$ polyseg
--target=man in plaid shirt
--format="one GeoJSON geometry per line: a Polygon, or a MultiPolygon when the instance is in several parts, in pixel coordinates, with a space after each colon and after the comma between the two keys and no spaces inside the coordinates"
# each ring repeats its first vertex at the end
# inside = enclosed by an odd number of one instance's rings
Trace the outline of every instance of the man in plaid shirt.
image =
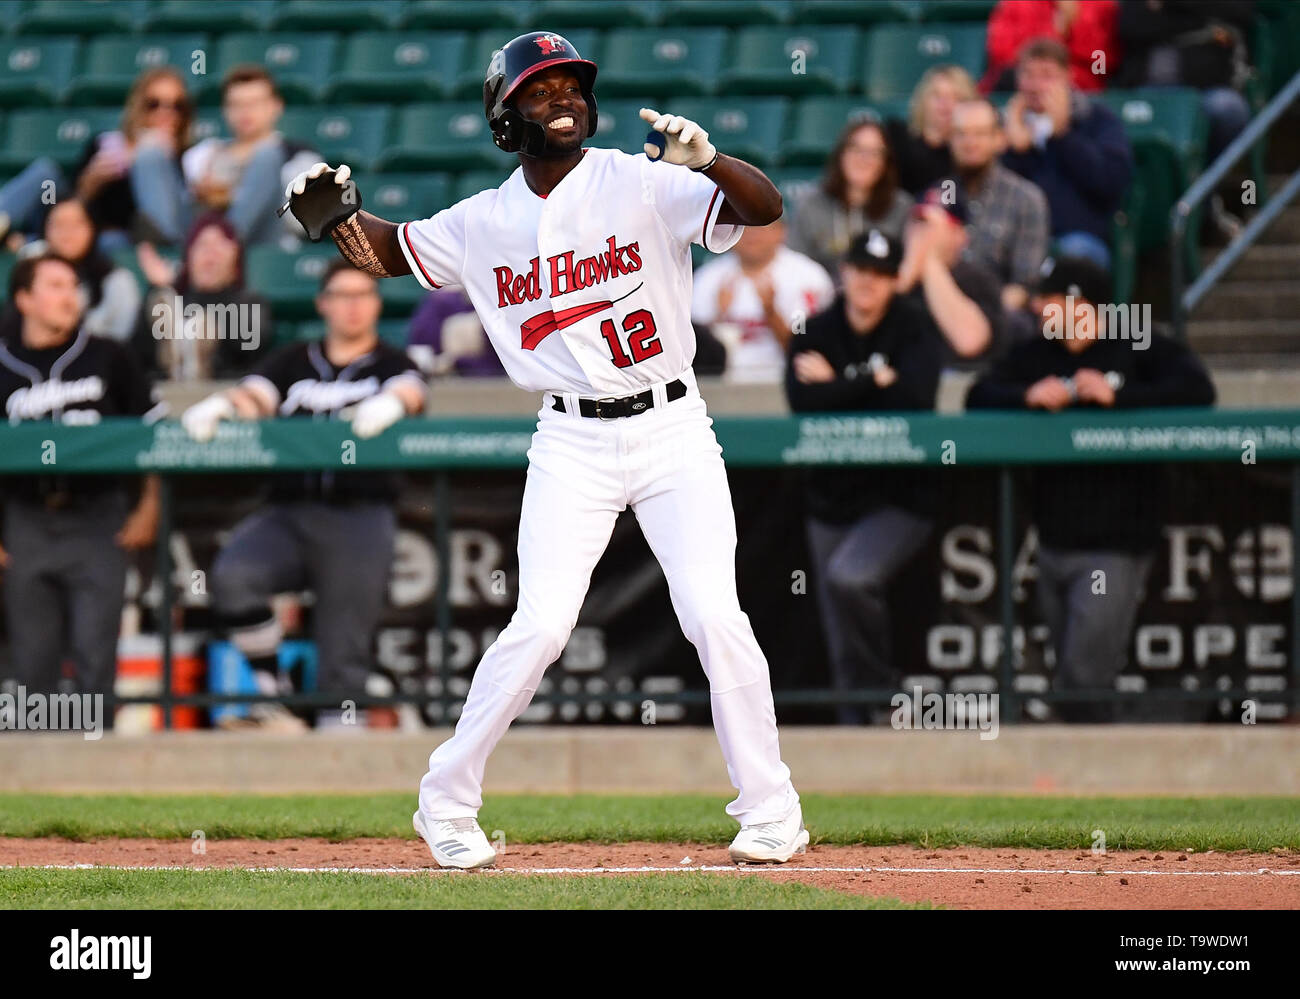
{"type": "Polygon", "coordinates": [[[999,111],[985,98],[979,98],[959,103],[954,111],[951,141],[953,157],[967,201],[969,246],[965,254],[992,270],[1002,283],[1001,301],[1008,314],[1024,308],[1046,255],[1049,239],[1049,210],[1043,191],[998,162],[1006,142],[999,111]]]}

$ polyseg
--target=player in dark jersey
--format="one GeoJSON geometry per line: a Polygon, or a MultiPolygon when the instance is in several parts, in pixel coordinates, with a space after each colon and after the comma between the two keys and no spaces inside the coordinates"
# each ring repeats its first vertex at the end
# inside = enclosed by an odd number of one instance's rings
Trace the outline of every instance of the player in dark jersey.
{"type": "MultiPolygon", "coordinates": [[[[158,511],[158,479],[145,476],[139,500],[132,509],[127,480],[116,476],[74,476],[54,474],[13,477],[2,480],[6,501],[0,564],[5,567],[4,589],[12,678],[30,691],[51,692],[58,689],[65,654],[74,663],[78,693],[99,694],[111,705],[129,550],[147,546],[155,539],[158,511]]],[[[47,421],[64,425],[92,425],[106,416],[136,416],[152,420],[162,413],[152,402],[149,381],[121,346],[82,330],[77,272],[69,261],[48,253],[20,260],[9,277],[9,304],[0,333],[0,399],[10,422],[47,421]]],[[[104,710],[105,726],[111,725],[112,710],[104,710]]]]}
{"type": "MultiPolygon", "coordinates": [[[[318,649],[320,690],[355,694],[363,691],[370,671],[372,637],[379,620],[394,549],[397,480],[392,474],[343,470],[282,473],[272,478],[268,503],[239,523],[212,566],[209,589],[214,611],[230,630],[232,642],[251,662],[262,694],[286,693],[277,674],[277,651],[282,635],[269,601],[274,593],[310,587],[315,591],[314,634],[318,649]]],[[[191,407],[181,419],[189,434],[199,440],[212,439],[221,419],[285,417],[321,420],[351,419],[357,437],[373,437],[404,416],[422,410],[426,386],[415,364],[402,352],[380,341],[375,330],[381,307],[376,279],[340,259],[331,263],[323,275],[316,304],[328,327],[324,339],[293,344],[278,351],[238,384],[191,407]]],[[[264,727],[292,731],[306,726],[278,704],[257,704],[249,715],[264,727]]]]}

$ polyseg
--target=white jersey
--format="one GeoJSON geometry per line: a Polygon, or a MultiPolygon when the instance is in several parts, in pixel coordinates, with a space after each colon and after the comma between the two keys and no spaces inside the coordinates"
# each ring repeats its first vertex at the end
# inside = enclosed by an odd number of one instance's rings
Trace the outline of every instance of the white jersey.
{"type": "MultiPolygon", "coordinates": [[[[733,253],[702,266],[696,274],[692,312],[694,320],[704,326],[727,321],[739,327],[739,341],[727,346],[726,376],[731,380],[750,382],[783,380],[785,368],[785,352],[769,326],[761,300],[750,278],[743,273],[738,257],[733,253]],[[732,299],[725,314],[718,314],[719,291],[724,287],[732,288],[732,299]]],[[[834,297],[834,284],[824,268],[814,260],[782,245],[767,270],[775,290],[775,309],[789,327],[794,328],[798,319],[806,319],[823,310],[834,297]]]]}
{"type": "Polygon", "coordinates": [[[613,149],[587,149],[582,159],[544,199],[529,188],[519,167],[498,189],[484,191],[428,218],[399,225],[398,237],[411,271],[426,289],[463,286],[509,377],[523,389],[593,396],[624,396],[677,377],[692,365],[696,347],[690,312],[692,296],[691,242],[721,254],[736,243],[744,227],[716,223],[725,197],[704,174],[613,149]]]}

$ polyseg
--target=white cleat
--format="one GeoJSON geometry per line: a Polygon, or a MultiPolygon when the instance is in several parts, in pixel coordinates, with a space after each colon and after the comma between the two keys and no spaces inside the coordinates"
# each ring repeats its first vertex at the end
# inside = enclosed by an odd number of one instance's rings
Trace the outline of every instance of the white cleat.
{"type": "Polygon", "coordinates": [[[796,854],[806,853],[810,840],[809,833],[803,825],[801,807],[797,805],[784,819],[743,826],[728,849],[732,861],[738,863],[784,863],[796,854]]]}
{"type": "Polygon", "coordinates": [[[443,868],[471,869],[490,866],[495,863],[496,853],[474,817],[440,820],[426,819],[418,809],[413,816],[413,827],[429,847],[436,862],[443,868]]]}

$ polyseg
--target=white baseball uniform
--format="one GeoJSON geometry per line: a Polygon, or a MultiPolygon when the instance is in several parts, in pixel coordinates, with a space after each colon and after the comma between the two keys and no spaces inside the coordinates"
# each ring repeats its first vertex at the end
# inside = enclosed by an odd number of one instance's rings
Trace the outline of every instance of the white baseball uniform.
{"type": "Polygon", "coordinates": [[[545,392],[531,446],[518,540],[520,598],[514,615],[477,667],[455,734],[434,751],[420,789],[420,808],[432,820],[477,815],[486,760],[513,720],[527,707],[547,667],[559,657],[575,624],[595,565],[607,546],[617,515],[630,504],[665,574],[681,628],[697,649],[709,682],[714,723],[731,782],[740,793],[726,810],[745,825],[784,818],[799,801],[780,753],[767,663],[736,597],[734,515],[721,451],[691,369],[696,344],[690,320],[692,241],[720,253],[734,244],[743,228],[716,223],[724,195],[704,174],[611,149],[590,149],[545,199],[530,190],[519,168],[497,189],[484,191],[430,218],[400,225],[398,236],[412,272],[425,287],[463,286],[511,379],[522,388],[545,392]],[[652,390],[655,406],[634,416],[605,420],[579,415],[578,399],[621,397],[652,390]],[[687,394],[669,403],[665,387],[680,378],[687,394]]]}

